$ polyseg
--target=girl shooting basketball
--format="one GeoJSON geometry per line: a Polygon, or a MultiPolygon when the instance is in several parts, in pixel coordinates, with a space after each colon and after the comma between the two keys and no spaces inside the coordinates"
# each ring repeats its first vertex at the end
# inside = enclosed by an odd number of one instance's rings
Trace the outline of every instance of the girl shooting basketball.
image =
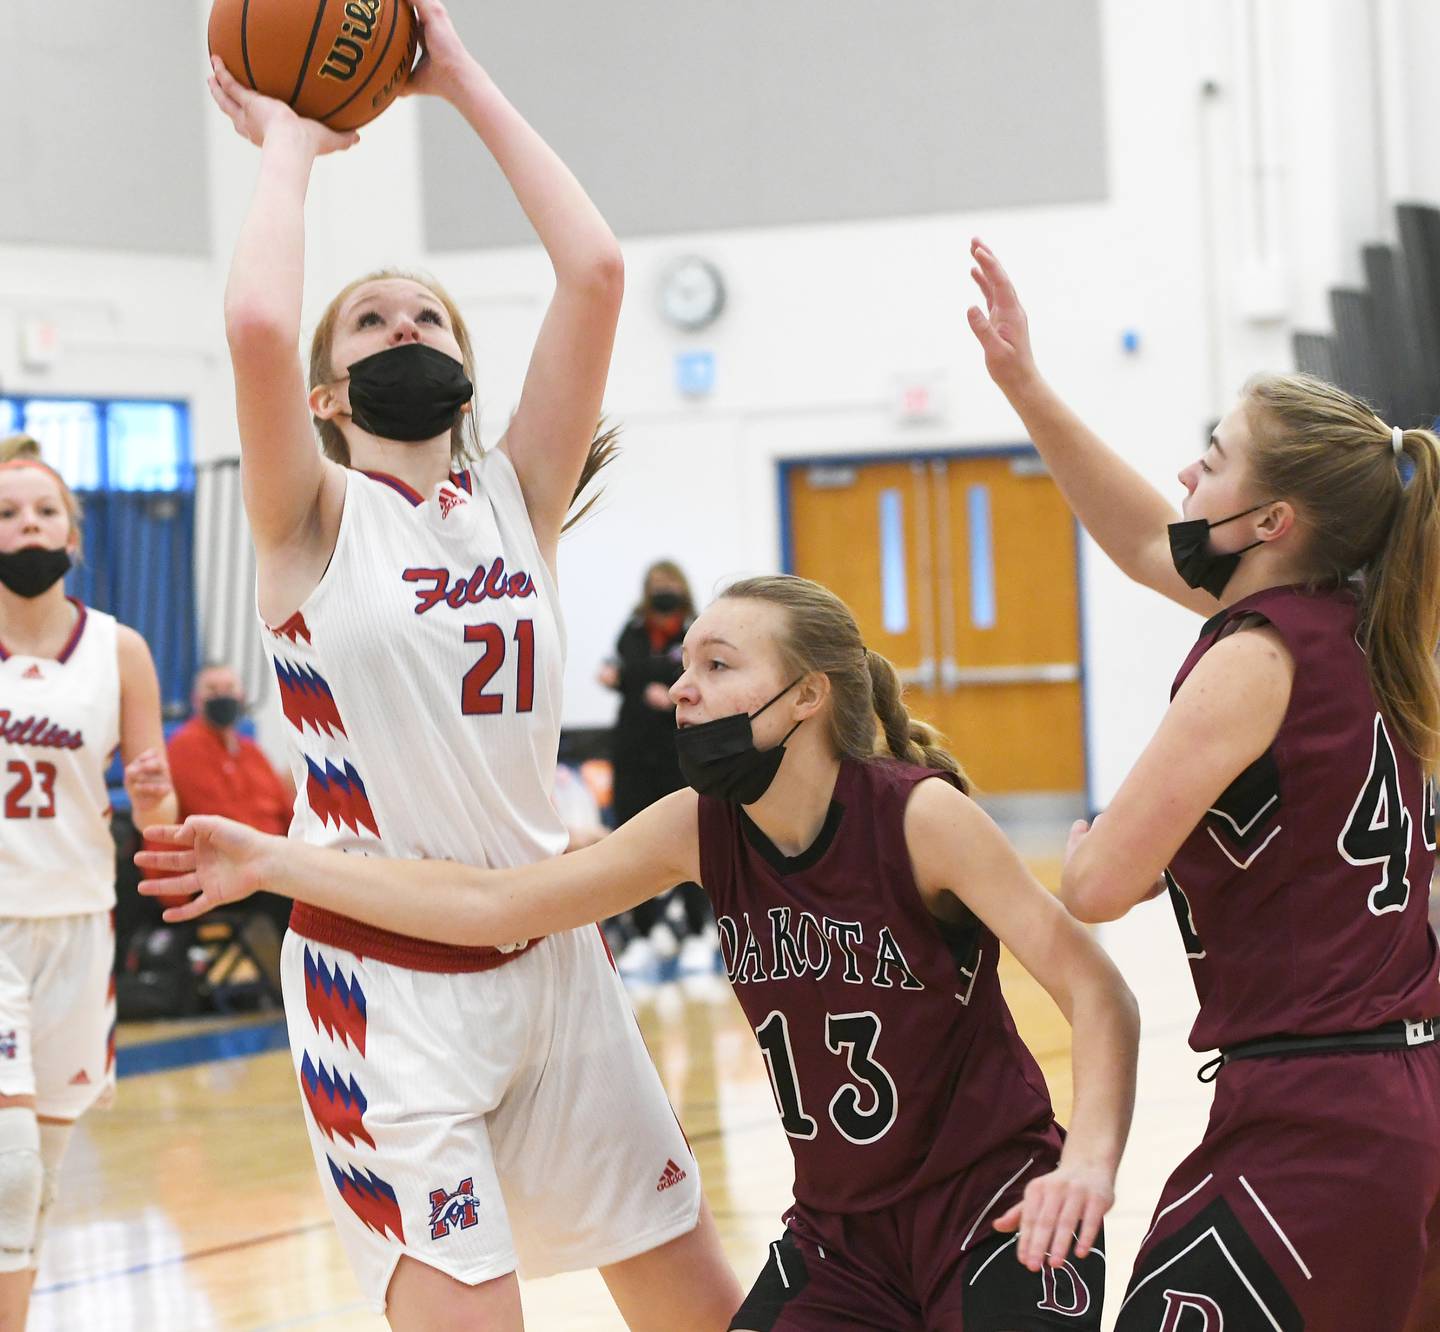
{"type": "Polygon", "coordinates": [[[44,1219],[56,1196],[58,1173],[75,1122],[86,1110],[113,1095],[115,853],[105,772],[118,745],[136,827],[177,808],[164,755],[158,682],[149,649],[136,631],[66,596],[62,579],[82,544],[79,505],[64,480],[40,460],[36,442],[20,435],[0,443],[0,1329],[23,1329],[44,1219]]]}
{"type": "MultiPolygon", "coordinates": [[[[217,61],[210,91],[241,134],[261,147],[259,182],[236,247],[224,308],[236,382],[245,504],[257,551],[258,601],[278,679],[298,797],[292,837],[361,854],[397,873],[402,859],[434,855],[476,864],[519,865],[561,853],[567,837],[549,799],[558,743],[564,638],[555,573],[557,543],[573,496],[606,448],[594,441],[623,287],[619,245],[583,190],[467,52],[439,2],[418,0],[424,52],[406,91],[445,99],[468,121],[507,177],[553,263],[556,284],[515,413],[501,443],[481,456],[474,444],[469,336],[456,308],[435,283],[387,272],[349,284],[322,314],[312,345],[308,390],[295,355],[300,326],[305,194],[314,159],[355,142],[241,85],[217,61]]],[[[364,1293],[400,1327],[521,1328],[516,1266],[528,1276],[597,1265],[631,1329],[723,1328],[740,1296],[702,1205],[696,1169],[596,931],[559,932],[533,944],[475,947],[432,943],[399,919],[376,931],[341,902],[296,909],[281,961],[292,1049],[322,1189],[364,1293]],[[685,1180],[656,1191],[667,1162],[682,1162],[685,1180]]]]}
{"type": "Polygon", "coordinates": [[[1093,828],[1075,826],[1061,884],[1066,902],[1085,921],[1116,919],[1151,894],[1163,873],[1201,1001],[1190,1045],[1220,1051],[1211,1121],[1202,1143],[1168,1180],[1138,1259],[1117,1327],[1121,1332],[1261,1326],[1287,1332],[1412,1332],[1440,1327],[1440,989],[1436,942],[1425,913],[1435,853],[1435,773],[1440,760],[1440,441],[1430,432],[1389,426],[1344,391],[1305,376],[1255,378],[1220,423],[1202,456],[1182,471],[1182,516],[1076,419],[1035,370],[1024,310],[994,253],[977,241],[972,250],[987,309],[968,312],[991,374],[1018,412],[1074,511],[1101,546],[1130,577],[1209,618],[1177,675],[1164,722],[1093,828]]]}
{"type": "Polygon", "coordinates": [[[929,729],[907,717],[891,664],[865,649],[851,613],[827,590],[800,578],[768,577],[737,583],[699,617],[686,636],[684,673],[674,687],[681,766],[692,788],[666,797],[596,846],[540,865],[488,872],[434,863],[383,867],[258,834],[222,820],[195,819],[162,835],[193,849],[147,856],[149,864],[190,871],[165,887],[201,895],[170,918],[187,918],[265,885],[317,905],[342,903],[366,920],[438,938],[495,941],[565,930],[628,908],[677,880],[699,881],[713,898],[730,977],[764,1054],[796,1164],[795,1203],[767,1267],[731,1326],[754,1332],[875,1328],[1014,1332],[1021,1328],[1099,1329],[1104,1273],[1098,1241],[1131,1111],[1137,1030],[1134,1001],[1103,953],[1023,867],[997,829],[965,794],[966,781],[929,729]],[[997,937],[1050,992],[1074,1029],[1075,1108],[1068,1139],[1056,1128],[1042,1075],[1016,1034],[996,978],[997,937]],[[888,753],[874,754],[878,719],[888,753]]]}

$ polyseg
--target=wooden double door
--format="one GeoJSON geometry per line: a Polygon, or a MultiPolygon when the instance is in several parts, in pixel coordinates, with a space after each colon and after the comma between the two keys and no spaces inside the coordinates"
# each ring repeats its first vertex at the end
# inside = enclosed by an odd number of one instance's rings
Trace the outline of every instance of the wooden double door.
{"type": "Polygon", "coordinates": [[[897,460],[786,462],[782,470],[789,570],[823,584],[850,604],[868,645],[894,662],[906,683],[909,711],[938,727],[984,794],[1082,793],[1085,773],[1076,527],[1070,512],[1033,449],[994,454],[903,457],[897,460]]]}

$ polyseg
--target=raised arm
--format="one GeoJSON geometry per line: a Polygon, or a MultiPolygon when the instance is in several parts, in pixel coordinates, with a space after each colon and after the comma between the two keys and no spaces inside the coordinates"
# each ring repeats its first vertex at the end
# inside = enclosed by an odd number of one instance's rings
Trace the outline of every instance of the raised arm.
{"type": "Polygon", "coordinates": [[[985,298],[986,310],[973,305],[967,312],[969,323],[984,351],[987,371],[1018,414],[1075,516],[1111,560],[1131,579],[1200,614],[1213,615],[1218,605],[1208,594],[1190,588],[1176,572],[1170,555],[1167,526],[1181,517],[1174,507],[1142,476],[1082,422],[1039,374],[1031,348],[1026,315],[1009,277],[993,253],[977,239],[970,246],[975,263],[972,273],[985,298]]]}
{"type": "Polygon", "coordinates": [[[906,809],[905,830],[918,886],[928,902],[947,890],[969,907],[1048,992],[1071,1025],[1074,1099],[1068,1134],[1057,1170],[1030,1183],[1023,1201],[994,1224],[1003,1231],[1021,1229],[1016,1257],[1031,1270],[1039,1270],[1047,1254],[1055,1267],[1067,1257],[1074,1234],[1076,1256],[1087,1255],[1114,1198],[1113,1184],[1133,1112],[1139,1028],[1137,1006],[1117,969],[1084,928],[1033,878],[994,823],[973,802],[942,781],[926,781],[916,788],[906,809]]]}
{"type": "Polygon", "coordinates": [[[359,136],[338,133],[298,116],[285,104],[241,86],[216,58],[212,63],[211,94],[242,136],[261,147],[259,179],[236,244],[224,300],[225,325],[235,379],[243,497],[265,585],[268,565],[289,562],[286,577],[315,584],[333,549],[344,491],[342,471],[318,453],[299,354],[304,252],[304,204],[314,158],[350,146],[359,136]]]}
{"type": "Polygon", "coordinates": [[[589,197],[563,162],[507,100],[480,65],[467,53],[439,0],[413,0],[421,22],[425,53],[405,91],[434,94],[450,102],[473,128],[500,167],[544,247],[555,272],[556,288],[533,350],[519,403],[502,442],[517,472],[540,548],[553,569],[560,531],[600,416],[623,291],[623,262],[618,242],[589,197]]]}
{"type": "Polygon", "coordinates": [[[448,862],[401,860],[345,854],[259,833],[225,818],[192,815],[184,825],[146,828],[146,840],[176,849],[141,852],[136,861],[142,868],[179,873],[141,891],[153,895],[198,894],[190,903],[165,911],[166,921],[184,921],[264,889],[409,936],[468,946],[498,946],[592,923],[632,907],[677,883],[699,880],[697,804],[693,790],[668,795],[598,844],[520,868],[484,870],[448,862]]]}

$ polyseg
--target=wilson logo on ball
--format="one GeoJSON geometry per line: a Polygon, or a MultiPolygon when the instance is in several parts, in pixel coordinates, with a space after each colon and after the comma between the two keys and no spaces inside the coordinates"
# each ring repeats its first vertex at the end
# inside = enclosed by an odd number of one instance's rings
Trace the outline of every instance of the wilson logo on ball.
{"type": "Polygon", "coordinates": [[[351,0],[343,9],[346,20],[343,24],[319,70],[319,76],[347,82],[354,78],[367,48],[374,37],[376,22],[381,6],[381,0],[351,0]]]}
{"type": "Polygon", "coordinates": [[[236,80],[263,94],[284,101],[300,115],[321,121],[337,131],[353,130],[370,122],[400,94],[415,62],[419,30],[414,10],[407,0],[239,0],[213,0],[208,30],[209,51],[220,58],[236,80]]]}

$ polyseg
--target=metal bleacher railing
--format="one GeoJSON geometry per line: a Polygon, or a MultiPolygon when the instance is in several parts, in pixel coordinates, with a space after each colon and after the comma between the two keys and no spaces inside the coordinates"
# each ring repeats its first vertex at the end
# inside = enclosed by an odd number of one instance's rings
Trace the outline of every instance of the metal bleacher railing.
{"type": "Polygon", "coordinates": [[[1407,427],[1432,426],[1440,416],[1440,207],[1410,203],[1397,206],[1398,245],[1374,244],[1363,247],[1364,287],[1333,289],[1329,295],[1334,333],[1297,332],[1292,339],[1297,366],[1366,399],[1386,421],[1407,427]]]}

